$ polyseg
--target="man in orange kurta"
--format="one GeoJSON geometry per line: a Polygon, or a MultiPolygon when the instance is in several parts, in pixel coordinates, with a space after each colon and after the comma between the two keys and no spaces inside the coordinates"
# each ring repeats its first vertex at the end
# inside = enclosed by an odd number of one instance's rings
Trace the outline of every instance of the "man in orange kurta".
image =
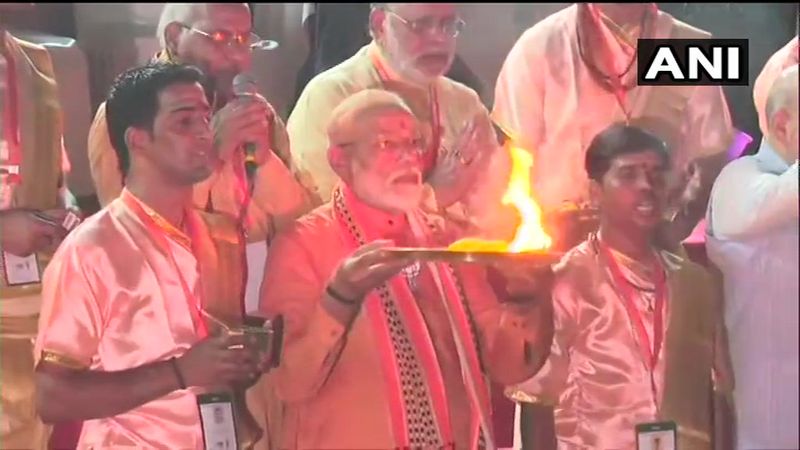
{"type": "Polygon", "coordinates": [[[418,208],[422,197],[422,156],[425,149],[419,122],[400,97],[387,91],[364,90],[346,99],[334,112],[328,132],[330,143],[329,162],[343,182],[335,188],[332,201],[309,213],[276,239],[268,259],[261,294],[261,308],[266,315],[283,314],[286,320],[283,360],[274,373],[278,398],[285,404],[280,448],[438,448],[454,445],[458,448],[494,447],[487,378],[505,385],[532,376],[546,356],[551,334],[549,302],[532,295],[517,302],[501,303],[490,287],[483,267],[409,260],[385,250],[387,245],[436,246],[449,241],[447,221],[421,213],[418,208]]]}
{"type": "Polygon", "coordinates": [[[592,180],[591,193],[601,207],[601,229],[570,252],[557,267],[553,292],[555,332],[551,354],[543,368],[530,380],[508,389],[511,396],[527,405],[521,431],[523,447],[544,450],[645,448],[636,438],[636,425],[672,421],[677,427],[672,444],[664,449],[712,450],[712,436],[712,419],[723,417],[710,411],[712,391],[729,396],[732,380],[722,314],[720,290],[706,269],[689,261],[684,252],[674,253],[652,243],[665,201],[669,156],[665,145],[653,135],[633,126],[613,125],[598,135],[587,149],[586,174],[592,180]]]}
{"type": "MultiPolygon", "coordinates": [[[[122,447],[204,449],[204,443],[195,395],[227,385],[252,383],[257,379],[261,366],[239,340],[228,335],[208,338],[212,325],[205,320],[208,314],[232,325],[242,321],[242,240],[232,218],[198,212],[191,204],[192,186],[210,175],[215,157],[209,125],[210,108],[201,85],[202,75],[195,67],[167,64],[130,70],[117,78],[108,100],[108,124],[116,151],[131,162],[127,185],[119,198],[77,228],[59,248],[44,276],[43,303],[36,344],[38,409],[45,422],[85,420],[78,448],[118,448],[122,447]]],[[[241,432],[240,437],[255,437],[241,432]]]]}
{"type": "MultiPolygon", "coordinates": [[[[250,69],[252,45],[259,38],[251,33],[252,20],[248,4],[169,4],[165,6],[159,25],[159,39],[163,48],[153,60],[187,63],[201,68],[209,79],[207,86],[214,114],[212,120],[220,160],[211,176],[194,187],[194,205],[199,208],[239,217],[245,204],[244,224],[249,242],[270,240],[275,231],[310,209],[305,191],[292,174],[288,139],[283,122],[264,98],[257,94],[243,98],[235,98],[231,88],[234,75],[250,69]],[[258,166],[250,195],[244,169],[244,145],[249,142],[255,143],[258,166]],[[247,195],[253,196],[246,204],[247,195]]],[[[105,106],[101,103],[89,132],[88,148],[91,171],[101,205],[106,206],[119,195],[125,183],[123,173],[126,162],[119,159],[109,139],[105,106]]]]}

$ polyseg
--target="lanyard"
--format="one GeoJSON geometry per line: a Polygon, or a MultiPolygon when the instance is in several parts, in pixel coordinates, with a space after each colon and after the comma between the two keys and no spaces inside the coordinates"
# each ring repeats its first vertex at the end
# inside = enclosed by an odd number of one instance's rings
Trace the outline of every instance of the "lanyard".
{"type": "Polygon", "coordinates": [[[653,341],[652,345],[645,328],[644,322],[638,309],[635,305],[637,295],[633,288],[623,275],[617,262],[611,251],[605,243],[600,242],[600,248],[603,253],[612,276],[614,285],[632,322],[638,337],[638,344],[643,358],[650,375],[651,388],[653,395],[654,401],[658,402],[657,391],[654,376],[655,369],[663,342],[664,326],[664,308],[666,293],[666,277],[664,269],[658,263],[657,277],[655,283],[655,303],[653,341]]]}
{"type": "MultiPolygon", "coordinates": [[[[166,251],[172,269],[177,273],[178,277],[192,316],[195,332],[200,338],[208,337],[208,330],[204,321],[200,301],[188,286],[183,274],[179,268],[177,262],[164,234],[164,225],[159,224],[159,220],[153,217],[154,212],[150,212],[146,211],[145,206],[135,196],[125,189],[122,194],[122,200],[145,224],[147,228],[151,230],[151,235],[158,241],[158,245],[166,251]]],[[[188,247],[193,247],[191,239],[187,239],[189,242],[188,247]]],[[[194,228],[191,224],[187,219],[187,225],[194,228]]],[[[181,245],[186,246],[186,242],[180,242],[181,245]]],[[[202,281],[199,277],[197,282],[202,283],[202,281]]],[[[171,226],[168,222],[166,225],[171,226]]]]}
{"type": "MultiPolygon", "coordinates": [[[[2,51],[6,62],[6,85],[8,97],[4,103],[3,114],[4,138],[7,142],[9,154],[7,160],[2,162],[17,166],[22,163],[22,156],[20,152],[20,147],[18,115],[18,97],[16,71],[16,64],[9,52],[2,51]]],[[[7,35],[6,39],[11,39],[7,35]]]]}
{"type": "MultiPolygon", "coordinates": [[[[425,173],[428,173],[435,167],[441,142],[441,127],[440,108],[437,90],[433,82],[429,88],[430,107],[431,115],[432,139],[431,146],[426,154],[424,159],[425,173]]],[[[379,49],[374,45],[370,50],[370,58],[383,84],[392,79],[379,54],[379,49]]]]}

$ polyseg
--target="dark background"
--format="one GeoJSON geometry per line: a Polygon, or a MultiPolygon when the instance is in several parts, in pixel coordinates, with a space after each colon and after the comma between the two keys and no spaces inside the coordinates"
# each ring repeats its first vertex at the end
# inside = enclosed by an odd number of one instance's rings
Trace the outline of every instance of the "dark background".
{"type": "MultiPolygon", "coordinates": [[[[797,33],[798,7],[797,3],[658,3],[659,8],[685,22],[710,32],[717,38],[740,38],[749,39],[749,86],[729,86],[724,88],[736,126],[754,137],[756,143],[761,139],[757,116],[752,103],[752,85],[768,58],[787,43],[797,33]]],[[[298,74],[295,87],[296,97],[305,85],[314,75],[343,61],[369,40],[367,31],[368,3],[318,3],[316,18],[309,21],[308,35],[312,50],[298,74]]],[[[37,3],[6,3],[0,5],[0,24],[76,38],[76,30],[72,3],[37,3]]],[[[461,60],[454,65],[449,76],[470,86],[480,93],[493,86],[484,86],[461,60]]],[[[255,9],[259,4],[252,4],[255,9]]]]}

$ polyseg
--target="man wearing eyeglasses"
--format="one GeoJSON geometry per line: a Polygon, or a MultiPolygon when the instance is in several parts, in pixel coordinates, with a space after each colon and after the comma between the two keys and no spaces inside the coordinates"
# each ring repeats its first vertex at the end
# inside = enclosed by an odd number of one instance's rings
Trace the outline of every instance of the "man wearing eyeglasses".
{"type": "Polygon", "coordinates": [[[448,219],[458,224],[468,233],[488,233],[492,231],[510,237],[514,227],[504,227],[493,220],[508,217],[493,210],[503,211],[499,205],[509,165],[507,154],[499,150],[488,113],[473,90],[444,76],[454,60],[457,38],[466,24],[459,17],[454,3],[398,4],[373,4],[369,21],[373,41],[362,48],[351,58],[313,78],[304,89],[288,121],[287,127],[293,146],[292,156],[307,189],[316,195],[317,204],[328,201],[339,178],[324,157],[329,142],[325,131],[329,123],[332,110],[345,98],[361,90],[375,88],[393,91],[403,98],[423,125],[426,150],[423,161],[423,178],[433,194],[428,196],[428,207],[445,212],[448,219]]]}
{"type": "Polygon", "coordinates": [[[390,246],[436,246],[448,241],[449,223],[418,209],[423,192],[422,171],[425,152],[421,123],[397,94],[374,89],[356,92],[334,109],[328,131],[330,143],[327,158],[343,181],[335,188],[332,200],[298,220],[295,225],[276,239],[266,266],[260,305],[266,315],[286,317],[283,359],[274,373],[278,396],[285,406],[278,448],[320,449],[469,448],[494,448],[488,380],[506,385],[533,375],[547,357],[552,331],[550,303],[543,284],[522,284],[511,274],[502,303],[490,287],[483,265],[416,262],[406,254],[386,250],[390,246]]]}
{"type": "MultiPolygon", "coordinates": [[[[240,217],[246,197],[252,195],[243,217],[249,243],[269,240],[276,230],[307,210],[307,196],[291,172],[289,144],[284,125],[269,103],[258,94],[236,99],[232,88],[234,76],[250,69],[252,48],[274,48],[276,42],[263,40],[251,31],[251,12],[246,4],[170,4],[165,5],[158,27],[158,36],[162,49],[153,60],[186,63],[199,67],[209,79],[206,88],[214,114],[212,119],[215,147],[220,161],[211,177],[194,187],[194,203],[198,208],[240,217]],[[244,143],[255,143],[258,167],[250,195],[244,171],[244,143]]],[[[98,110],[89,134],[89,156],[92,174],[101,205],[105,206],[119,195],[124,184],[121,165],[109,141],[104,103],[98,110]]]]}

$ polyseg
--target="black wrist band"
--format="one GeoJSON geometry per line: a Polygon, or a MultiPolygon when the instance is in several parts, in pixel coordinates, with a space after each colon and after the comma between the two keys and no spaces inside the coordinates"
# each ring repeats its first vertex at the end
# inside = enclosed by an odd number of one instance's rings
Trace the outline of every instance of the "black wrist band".
{"type": "Polygon", "coordinates": [[[344,304],[351,306],[357,305],[359,303],[358,300],[349,299],[342,295],[336,291],[329,285],[326,288],[326,292],[329,296],[338,301],[344,304]]]}
{"type": "Polygon", "coordinates": [[[177,363],[177,359],[173,356],[169,361],[179,383],[180,389],[187,389],[186,384],[179,367],[177,363]]]}

